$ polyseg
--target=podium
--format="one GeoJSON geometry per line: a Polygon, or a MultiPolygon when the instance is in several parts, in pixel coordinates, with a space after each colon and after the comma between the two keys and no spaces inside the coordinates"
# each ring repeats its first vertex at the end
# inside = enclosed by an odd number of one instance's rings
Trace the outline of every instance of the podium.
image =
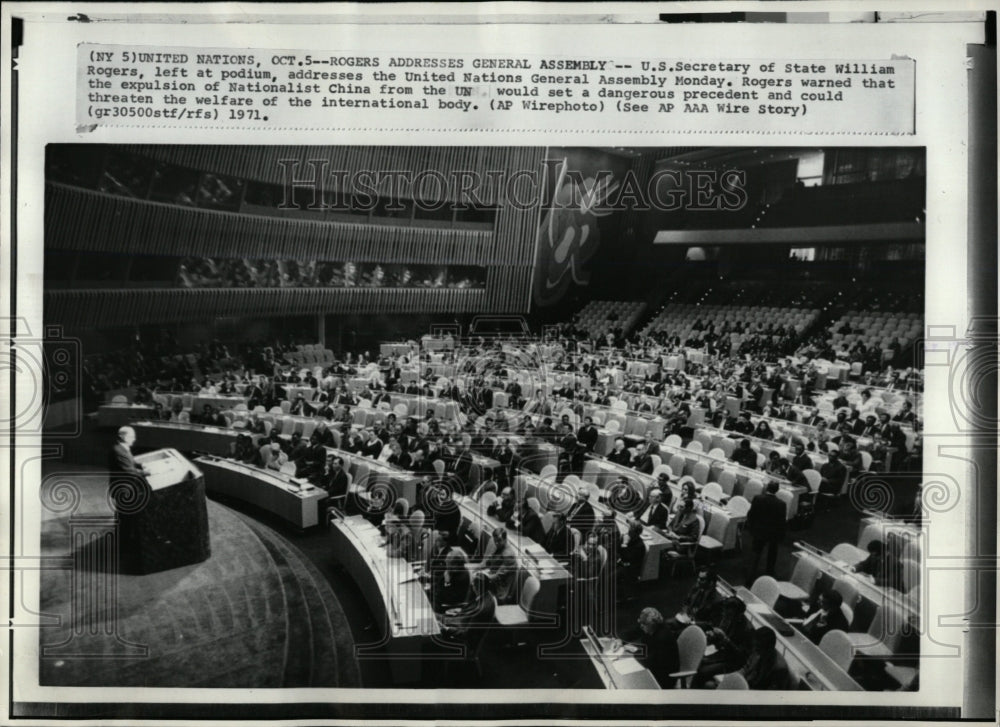
{"type": "Polygon", "coordinates": [[[150,471],[145,481],[125,475],[113,475],[110,484],[110,496],[118,517],[118,530],[121,567],[125,573],[147,574],[202,562],[211,555],[204,477],[200,470],[174,449],[162,449],[136,456],[135,461],[150,471]]]}

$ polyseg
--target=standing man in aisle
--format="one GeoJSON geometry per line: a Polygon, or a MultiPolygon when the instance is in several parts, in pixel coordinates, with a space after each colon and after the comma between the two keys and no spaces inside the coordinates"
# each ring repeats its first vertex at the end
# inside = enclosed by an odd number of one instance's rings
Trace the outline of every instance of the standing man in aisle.
{"type": "Polygon", "coordinates": [[[758,574],[758,567],[761,555],[767,548],[765,574],[773,577],[779,544],[783,541],[786,529],[787,509],[785,503],[776,496],[780,486],[777,481],[770,481],[765,493],[755,497],[747,514],[746,526],[751,538],[750,561],[747,573],[747,584],[752,584],[758,574]]]}

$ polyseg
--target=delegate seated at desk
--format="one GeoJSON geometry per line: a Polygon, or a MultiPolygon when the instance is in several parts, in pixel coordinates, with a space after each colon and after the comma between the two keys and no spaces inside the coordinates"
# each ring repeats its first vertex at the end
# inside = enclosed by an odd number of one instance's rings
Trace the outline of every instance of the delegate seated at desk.
{"type": "MultiPolygon", "coordinates": [[[[675,680],[671,675],[679,670],[679,653],[676,635],[667,625],[661,613],[656,608],[646,607],[640,612],[637,624],[621,635],[625,643],[644,648],[644,653],[636,656],[639,663],[649,670],[662,688],[672,688],[675,680]]],[[[613,643],[613,650],[617,650],[621,644],[613,643]]]]}
{"type": "Polygon", "coordinates": [[[878,587],[893,587],[901,590],[902,565],[898,557],[883,545],[882,541],[876,539],[869,542],[867,546],[868,557],[855,566],[855,572],[870,576],[878,587]]]}
{"type": "Polygon", "coordinates": [[[447,610],[443,619],[442,635],[449,640],[466,641],[477,636],[483,636],[485,630],[495,623],[495,617],[498,601],[490,590],[489,577],[483,572],[475,572],[471,579],[471,598],[465,604],[447,610]]]}
{"type": "Polygon", "coordinates": [[[337,498],[346,497],[348,490],[348,477],[344,469],[344,461],[342,457],[331,454],[327,457],[325,466],[315,482],[321,489],[325,490],[330,498],[337,498]]]}
{"type": "Polygon", "coordinates": [[[557,560],[564,563],[568,561],[571,552],[573,548],[572,536],[565,513],[556,512],[552,514],[552,525],[544,540],[544,549],[557,560]]]}
{"type": "Polygon", "coordinates": [[[791,686],[791,678],[789,668],[784,658],[776,649],[777,637],[774,631],[765,625],[753,631],[752,647],[745,664],[737,673],[743,676],[751,690],[788,690],[791,686]]]}
{"type": "Polygon", "coordinates": [[[498,603],[503,604],[513,603],[516,599],[516,578],[518,563],[512,547],[509,543],[506,528],[498,527],[493,532],[492,536],[495,549],[493,553],[485,558],[479,566],[479,572],[486,577],[492,592],[496,597],[498,603]]]}
{"type": "MultiPolygon", "coordinates": [[[[636,520],[660,533],[666,530],[670,515],[669,508],[662,503],[664,489],[657,487],[649,491],[648,502],[637,509],[636,520]]],[[[669,487],[665,492],[670,493],[669,487]]]]}
{"type": "Polygon", "coordinates": [[[831,589],[821,594],[818,605],[802,620],[788,619],[789,623],[796,624],[801,632],[814,643],[818,644],[829,631],[836,630],[847,632],[849,628],[849,624],[841,608],[843,601],[842,593],[831,589]]]}
{"type": "Polygon", "coordinates": [[[730,459],[737,464],[750,469],[756,469],[757,463],[757,453],[752,449],[750,440],[746,439],[742,439],[737,447],[732,454],[730,459]]]}
{"type": "Polygon", "coordinates": [[[698,572],[696,582],[683,601],[681,609],[670,624],[678,630],[682,630],[687,625],[692,623],[704,627],[711,619],[715,609],[721,598],[717,588],[718,576],[714,571],[706,567],[701,567],[698,572]]]}
{"type": "Polygon", "coordinates": [[[612,451],[606,455],[606,460],[615,464],[628,467],[632,466],[632,456],[626,448],[624,439],[619,437],[615,439],[612,451]]]}
{"type": "Polygon", "coordinates": [[[509,487],[505,487],[501,492],[499,498],[487,508],[487,515],[498,520],[506,525],[510,526],[515,514],[516,504],[513,489],[509,487]]]}
{"type": "Polygon", "coordinates": [[[513,525],[518,532],[538,544],[543,544],[546,537],[544,526],[539,515],[540,505],[539,501],[533,497],[527,497],[522,500],[519,510],[513,521],[513,525]]]}
{"type": "Polygon", "coordinates": [[[630,518],[627,531],[618,549],[618,556],[615,566],[615,575],[619,592],[619,603],[634,598],[634,592],[638,585],[647,551],[646,545],[642,537],[644,527],[643,522],[630,518]]]}
{"type": "Polygon", "coordinates": [[[588,532],[593,529],[596,523],[596,515],[593,507],[589,501],[589,492],[585,486],[581,486],[577,488],[576,499],[567,514],[566,519],[568,527],[577,529],[584,538],[588,532]]]}
{"type": "Polygon", "coordinates": [[[746,617],[746,603],[736,596],[730,596],[712,605],[708,623],[703,625],[708,645],[715,647],[714,653],[704,656],[692,681],[692,688],[701,688],[712,685],[714,677],[739,670],[745,665],[752,646],[753,632],[746,617]]]}
{"type": "Polygon", "coordinates": [[[693,499],[685,499],[679,511],[674,515],[664,536],[669,542],[669,551],[676,551],[685,546],[689,546],[693,543],[697,543],[702,533],[702,521],[696,510],[693,499]]]}
{"type": "Polygon", "coordinates": [[[847,469],[841,461],[837,452],[830,452],[828,456],[828,461],[820,469],[821,480],[819,488],[819,492],[826,494],[839,495],[845,479],[848,473],[847,469]]]}
{"type": "Polygon", "coordinates": [[[276,471],[280,471],[282,467],[289,462],[288,455],[283,451],[279,442],[271,441],[264,444],[259,450],[263,468],[276,471]]]}

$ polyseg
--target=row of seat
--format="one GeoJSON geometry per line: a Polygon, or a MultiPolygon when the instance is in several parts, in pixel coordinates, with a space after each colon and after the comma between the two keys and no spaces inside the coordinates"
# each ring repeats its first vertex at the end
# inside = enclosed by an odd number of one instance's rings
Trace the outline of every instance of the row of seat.
{"type": "MultiPolygon", "coordinates": [[[[693,327],[699,321],[706,325],[714,323],[717,333],[724,323],[746,322],[752,327],[750,333],[755,332],[757,324],[768,326],[773,324],[786,328],[792,325],[798,335],[804,332],[819,316],[819,310],[812,309],[768,307],[750,308],[735,305],[729,306],[718,305],[704,306],[693,304],[669,304],[641,329],[644,336],[656,331],[663,331],[670,335],[679,335],[682,341],[694,334],[700,334],[693,327]]],[[[737,335],[735,341],[742,337],[737,335]]]]}
{"type": "Polygon", "coordinates": [[[637,322],[641,316],[644,305],[641,301],[589,301],[576,316],[576,327],[583,329],[592,338],[605,336],[614,329],[619,327],[628,332],[637,322]],[[613,316],[613,320],[609,320],[609,316],[613,316]]]}

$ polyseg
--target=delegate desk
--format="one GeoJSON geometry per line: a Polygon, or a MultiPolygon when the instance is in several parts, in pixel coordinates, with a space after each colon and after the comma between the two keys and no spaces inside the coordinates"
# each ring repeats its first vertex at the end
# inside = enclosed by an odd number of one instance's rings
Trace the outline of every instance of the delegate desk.
{"type": "Polygon", "coordinates": [[[774,630],[777,638],[776,648],[784,657],[792,670],[800,675],[804,684],[814,691],[861,691],[862,687],[843,669],[815,644],[799,631],[790,626],[764,602],[745,587],[739,587],[734,590],[727,584],[720,581],[719,591],[725,596],[735,594],[747,605],[746,614],[754,628],[766,626],[774,630]],[[784,625],[783,631],[792,631],[783,635],[775,625],[784,625]]]}
{"type": "MultiPolygon", "coordinates": [[[[620,476],[626,477],[634,485],[642,489],[636,492],[644,499],[657,482],[653,477],[640,473],[629,467],[597,459],[589,459],[585,464],[582,479],[598,486],[601,490],[605,490],[608,483],[613,482],[620,476]]],[[[705,521],[706,529],[703,535],[707,534],[709,525],[714,517],[723,517],[725,522],[720,540],[724,552],[738,547],[740,528],[746,517],[736,515],[720,504],[703,498],[700,502],[705,521]]],[[[668,483],[674,499],[680,497],[680,489],[676,478],[668,483]]],[[[593,492],[590,502],[594,502],[593,492]]]]}
{"type": "Polygon", "coordinates": [[[456,348],[456,343],[454,338],[450,336],[440,337],[431,336],[427,335],[422,337],[420,343],[421,349],[427,351],[437,351],[452,350],[456,348]]]}
{"type": "Polygon", "coordinates": [[[868,542],[874,539],[880,540],[884,544],[889,544],[890,540],[895,539],[899,541],[898,552],[902,558],[909,558],[920,561],[922,532],[921,528],[917,525],[886,517],[876,513],[866,513],[859,525],[858,545],[862,553],[862,559],[868,555],[866,548],[868,542]]]}
{"type": "MultiPolygon", "coordinates": [[[[714,427],[701,426],[695,432],[703,432],[712,437],[712,448],[717,447],[720,440],[725,439],[730,439],[738,443],[741,439],[748,439],[752,445],[757,445],[759,451],[766,456],[772,451],[777,451],[780,456],[789,460],[794,456],[789,445],[751,435],[744,435],[737,432],[719,429],[714,427]]],[[[828,456],[824,453],[813,451],[806,452],[814,464],[813,469],[817,470],[828,462],[828,456]]]]}
{"type": "Polygon", "coordinates": [[[497,471],[501,464],[495,459],[481,454],[477,452],[470,452],[472,459],[472,465],[470,469],[470,480],[466,485],[469,492],[472,492],[482,482],[488,479],[495,479],[497,471]]]}
{"type": "Polygon", "coordinates": [[[285,399],[293,403],[300,394],[306,402],[312,402],[318,391],[318,389],[308,386],[297,384],[284,384],[283,387],[285,395],[285,399]]]}
{"type": "Polygon", "coordinates": [[[389,356],[393,357],[398,356],[408,355],[412,352],[417,352],[419,349],[418,345],[404,342],[400,343],[389,342],[380,344],[380,355],[384,357],[389,356]]]}
{"type": "Polygon", "coordinates": [[[893,607],[899,610],[905,618],[914,619],[920,618],[917,606],[901,592],[895,588],[877,585],[865,575],[855,573],[853,568],[848,564],[835,558],[831,555],[802,542],[796,542],[793,557],[811,561],[819,571],[833,581],[848,580],[855,588],[859,597],[869,602],[877,608],[893,607]]]}
{"type": "Polygon", "coordinates": [[[623,646],[613,649],[613,637],[597,637],[589,626],[585,629],[585,637],[580,640],[581,645],[590,658],[591,662],[606,688],[610,690],[625,689],[661,689],[653,674],[647,669],[623,646]]]}
{"type": "Polygon", "coordinates": [[[301,479],[285,474],[234,461],[208,456],[194,460],[205,473],[207,491],[244,501],[273,513],[301,529],[308,528],[319,524],[319,502],[328,496],[326,492],[301,479]]]}
{"type": "Polygon", "coordinates": [[[525,436],[514,434],[508,434],[504,432],[496,432],[492,436],[499,444],[499,440],[507,440],[514,448],[518,455],[523,458],[520,466],[536,473],[540,473],[543,468],[550,465],[554,467],[558,467],[558,460],[561,449],[558,445],[535,438],[530,443],[525,436]]]}
{"type": "MultiPolygon", "coordinates": [[[[760,415],[751,415],[751,421],[755,427],[762,421],[768,424],[775,435],[788,438],[793,437],[805,440],[815,441],[819,435],[819,430],[816,426],[760,415]]],[[[832,423],[836,421],[836,415],[827,420],[832,423]]],[[[833,430],[828,430],[828,434],[833,434],[833,430]]],[[[823,412],[819,412],[820,416],[825,416],[823,412]]]]}
{"type": "MultiPolygon", "coordinates": [[[[154,449],[172,447],[182,452],[203,452],[222,457],[231,456],[231,449],[239,434],[249,432],[203,424],[161,421],[136,421],[132,425],[136,432],[138,446],[154,449]]],[[[260,436],[250,434],[254,442],[260,436]]]]}
{"type": "MultiPolygon", "coordinates": [[[[568,570],[547,552],[541,545],[509,528],[508,541],[516,557],[519,568],[525,570],[539,580],[540,588],[534,602],[534,614],[543,618],[554,616],[565,599],[570,577],[568,570]]],[[[456,496],[462,518],[460,530],[468,532],[477,546],[481,541],[481,535],[490,536],[496,528],[507,526],[495,518],[488,515],[485,508],[476,501],[468,497],[460,498],[456,496]]]]}
{"type": "Polygon", "coordinates": [[[352,483],[358,492],[369,492],[374,485],[389,485],[395,496],[393,501],[401,497],[407,500],[412,510],[418,507],[417,486],[420,478],[413,473],[385,462],[381,462],[359,454],[326,446],[327,453],[344,458],[345,468],[352,477],[352,483]]]}
{"type": "Polygon", "coordinates": [[[378,643],[358,646],[358,656],[381,655],[383,645],[396,682],[411,682],[420,679],[422,648],[441,634],[441,629],[425,590],[412,564],[402,558],[390,557],[386,551],[383,537],[377,528],[361,516],[334,518],[331,524],[332,552],[360,589],[379,627],[382,640],[378,643]]]}
{"type": "Polygon", "coordinates": [[[149,420],[155,413],[154,407],[150,405],[130,404],[118,405],[112,404],[98,406],[97,415],[98,425],[103,428],[117,428],[134,422],[138,420],[149,420]]]}
{"type": "MultiPolygon", "coordinates": [[[[533,475],[521,474],[515,481],[515,492],[518,499],[525,497],[536,497],[545,510],[568,510],[573,501],[573,494],[550,478],[546,479],[533,475]]],[[[645,528],[642,534],[646,552],[639,577],[640,581],[658,580],[660,573],[660,565],[664,552],[668,549],[669,541],[661,534],[649,528],[645,528]]],[[[624,537],[628,533],[629,521],[625,514],[614,510],[606,504],[592,498],[591,502],[596,512],[600,513],[603,523],[613,517],[619,533],[624,537]]]]}
{"type": "MultiPolygon", "coordinates": [[[[743,486],[750,480],[759,480],[762,484],[772,480],[778,482],[781,490],[788,493],[789,498],[788,507],[788,519],[794,518],[798,510],[799,497],[809,489],[805,487],[792,485],[787,479],[775,477],[760,470],[744,467],[726,459],[719,459],[702,452],[694,452],[683,448],[665,444],[660,444],[660,451],[663,461],[668,464],[673,456],[678,455],[685,459],[684,475],[690,475],[695,462],[704,462],[710,467],[708,482],[717,482],[719,475],[723,469],[731,470],[736,476],[737,482],[733,495],[741,494],[743,486]]],[[[677,476],[682,473],[673,473],[677,476]]]]}
{"type": "Polygon", "coordinates": [[[649,433],[654,439],[663,440],[666,419],[651,413],[643,413],[590,403],[585,403],[583,407],[583,417],[593,417],[596,424],[603,416],[604,424],[598,428],[599,436],[594,450],[602,455],[610,451],[615,438],[620,436],[627,439],[638,441],[643,440],[649,433]],[[611,421],[617,421],[619,425],[617,431],[612,431],[607,428],[607,423],[611,421]]]}
{"type": "Polygon", "coordinates": [[[428,409],[433,410],[436,417],[442,420],[456,420],[459,410],[457,402],[453,400],[430,397],[414,394],[392,393],[390,402],[393,408],[401,404],[407,406],[407,416],[422,418],[426,415],[428,409]]]}
{"type": "Polygon", "coordinates": [[[207,404],[217,410],[232,410],[238,405],[246,405],[248,401],[246,397],[235,395],[228,395],[204,393],[195,394],[192,403],[193,412],[200,413],[207,404]]]}

